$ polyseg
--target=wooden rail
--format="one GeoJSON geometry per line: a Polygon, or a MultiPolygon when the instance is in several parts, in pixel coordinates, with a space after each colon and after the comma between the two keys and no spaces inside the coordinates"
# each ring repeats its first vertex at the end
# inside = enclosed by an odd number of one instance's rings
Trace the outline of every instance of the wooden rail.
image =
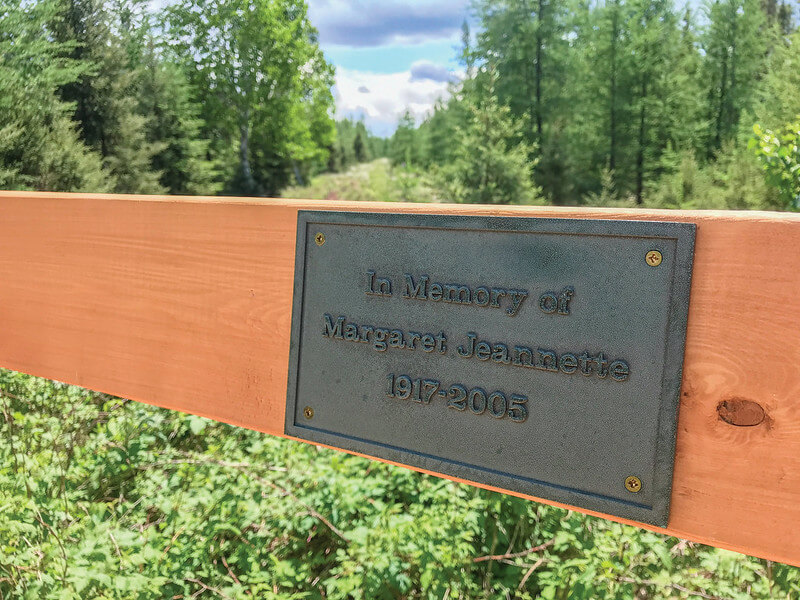
{"type": "Polygon", "coordinates": [[[311,209],[688,221],[698,224],[679,421],[670,524],[665,533],[800,566],[800,215],[756,212],[721,212],[470,206],[205,198],[149,197],[0,192],[0,365],[9,368],[278,435],[283,433],[290,327],[297,209],[311,209]]]}

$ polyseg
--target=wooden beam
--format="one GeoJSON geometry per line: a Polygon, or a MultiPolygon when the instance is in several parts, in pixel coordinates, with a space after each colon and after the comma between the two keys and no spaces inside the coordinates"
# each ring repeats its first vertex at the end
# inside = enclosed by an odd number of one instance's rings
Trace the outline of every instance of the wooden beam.
{"type": "Polygon", "coordinates": [[[310,209],[687,221],[698,224],[679,421],[670,524],[665,533],[800,566],[800,262],[800,215],[757,212],[720,212],[362,203],[210,198],[149,197],[0,192],[0,365],[5,367],[278,435],[283,432],[290,327],[297,209],[310,209]]]}

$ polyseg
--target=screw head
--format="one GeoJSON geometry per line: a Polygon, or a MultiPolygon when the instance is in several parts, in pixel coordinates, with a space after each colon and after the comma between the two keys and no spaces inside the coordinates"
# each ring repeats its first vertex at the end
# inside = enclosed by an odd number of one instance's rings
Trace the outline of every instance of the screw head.
{"type": "Polygon", "coordinates": [[[316,243],[318,246],[322,246],[325,242],[325,235],[320,232],[316,234],[314,238],[316,243]]]}
{"type": "Polygon", "coordinates": [[[628,491],[633,493],[637,493],[641,491],[642,485],[641,481],[638,477],[634,476],[628,476],[625,480],[625,486],[628,491]]]}
{"type": "Polygon", "coordinates": [[[663,257],[661,252],[656,250],[652,250],[647,253],[645,259],[647,264],[653,267],[660,265],[662,263],[663,257]]]}
{"type": "Polygon", "coordinates": [[[312,419],[314,415],[314,410],[310,406],[306,406],[303,410],[303,414],[306,419],[312,419]]]}

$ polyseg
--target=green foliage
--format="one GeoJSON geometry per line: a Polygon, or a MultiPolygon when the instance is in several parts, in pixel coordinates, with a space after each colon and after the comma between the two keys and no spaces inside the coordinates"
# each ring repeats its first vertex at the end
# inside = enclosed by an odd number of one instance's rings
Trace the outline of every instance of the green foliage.
{"type": "Polygon", "coordinates": [[[561,116],[569,113],[569,90],[564,86],[563,75],[569,69],[568,14],[569,4],[561,0],[510,0],[494,1],[484,0],[475,4],[482,26],[472,58],[481,61],[490,61],[496,73],[496,81],[492,82],[487,79],[487,72],[477,71],[478,86],[482,87],[487,85],[493,88],[501,104],[508,107],[512,118],[518,123],[515,141],[523,141],[531,148],[546,148],[550,151],[529,158],[536,160],[536,179],[547,189],[548,195],[554,203],[561,203],[566,199],[561,184],[566,166],[566,154],[562,150],[560,136],[564,124],[561,116]]]}
{"type": "Polygon", "coordinates": [[[303,163],[327,164],[327,149],[333,142],[335,133],[329,114],[332,104],[333,69],[325,60],[316,41],[316,32],[309,22],[305,3],[301,0],[231,0],[209,3],[204,0],[181,0],[168,8],[167,29],[172,50],[187,62],[187,69],[202,106],[207,132],[215,141],[214,148],[224,156],[239,155],[238,166],[228,186],[228,192],[254,195],[275,194],[294,177],[301,180],[303,163]]]}
{"type": "MultiPolygon", "coordinates": [[[[594,204],[694,208],[797,208],[800,197],[800,36],[781,0],[712,0],[702,20],[669,0],[528,0],[476,1],[477,38],[464,26],[461,56],[466,76],[419,126],[407,111],[391,141],[372,136],[361,121],[331,120],[333,69],[323,58],[303,0],[179,0],[159,16],[142,0],[0,0],[0,188],[195,194],[229,192],[372,201],[594,204]]],[[[43,598],[365,598],[724,598],[799,597],[800,571],[793,569],[417,474],[406,470],[6,371],[0,371],[0,600],[43,598]]]]}
{"type": "Polygon", "coordinates": [[[536,159],[530,160],[536,149],[523,141],[519,141],[519,128],[511,116],[509,108],[498,103],[493,87],[489,87],[481,97],[468,99],[467,109],[469,117],[463,129],[459,130],[456,139],[456,150],[453,162],[442,170],[446,198],[458,202],[492,204],[529,204],[540,202],[539,190],[532,182],[532,170],[536,164],[536,159]]]}
{"type": "Polygon", "coordinates": [[[755,137],[751,139],[749,147],[753,150],[760,161],[767,178],[768,183],[777,189],[784,206],[789,209],[800,210],[800,114],[794,122],[787,124],[779,134],[769,129],[762,129],[757,123],[754,127],[755,137]]]}
{"type": "Polygon", "coordinates": [[[422,161],[421,151],[416,130],[415,120],[410,111],[406,111],[400,119],[396,130],[391,139],[389,155],[394,165],[404,165],[408,167],[420,164],[422,161]]]}
{"type": "Polygon", "coordinates": [[[674,0],[499,0],[474,0],[475,35],[465,22],[458,58],[464,66],[464,80],[450,85],[450,95],[420,122],[407,111],[390,141],[373,136],[361,121],[331,119],[333,70],[322,54],[304,0],[181,0],[158,11],[146,0],[44,0],[40,2],[0,1],[0,185],[5,188],[188,194],[277,194],[288,185],[309,185],[320,172],[346,173],[353,165],[388,156],[395,167],[388,179],[398,188],[376,196],[414,200],[447,198],[462,201],[546,201],[556,204],[580,204],[786,208],[746,145],[753,123],[776,132],[800,112],[800,38],[786,0],[706,0],[700,18],[674,0]],[[475,110],[491,96],[512,126],[478,133],[475,110]],[[488,184],[495,188],[480,190],[485,180],[476,174],[485,163],[488,184]],[[463,141],[489,145],[467,153],[463,141]],[[684,175],[697,181],[684,191],[684,175]],[[531,177],[521,177],[525,161],[531,177]]]}
{"type": "Polygon", "coordinates": [[[435,202],[440,201],[440,192],[434,184],[433,177],[424,171],[404,166],[392,166],[388,158],[381,158],[371,162],[353,165],[347,171],[340,173],[328,173],[313,177],[308,186],[290,187],[282,192],[283,197],[296,198],[359,201],[384,201],[435,202]]]}
{"type": "Polygon", "coordinates": [[[221,166],[217,160],[209,160],[210,141],[202,136],[203,121],[200,117],[200,108],[194,100],[186,75],[176,63],[159,61],[153,40],[147,40],[141,51],[142,66],[136,70],[137,87],[140,91],[138,102],[138,112],[149,117],[144,124],[147,141],[156,150],[151,157],[150,168],[159,174],[158,183],[172,194],[212,195],[221,189],[221,166]]]}
{"type": "Polygon", "coordinates": [[[747,148],[733,142],[727,142],[717,154],[714,162],[708,165],[702,165],[694,153],[687,151],[666,153],[663,159],[665,170],[669,172],[648,187],[648,197],[645,204],[652,207],[696,209],[739,210],[767,209],[778,210],[782,208],[777,192],[767,184],[757,159],[747,148]]]}
{"type": "Polygon", "coordinates": [[[140,193],[212,194],[222,190],[273,194],[293,180],[301,181],[324,168],[336,135],[331,114],[333,71],[321,55],[302,0],[267,0],[253,4],[236,0],[209,4],[204,2],[170,5],[168,22],[145,0],[44,0],[40,2],[0,0],[0,132],[0,184],[3,188],[140,193]],[[241,65],[233,55],[247,58],[241,65]]]}
{"type": "Polygon", "coordinates": [[[800,590],[800,570],[667,537],[312,446],[294,442],[7,371],[0,371],[0,599],[122,599],[213,597],[232,598],[330,599],[551,598],[733,598],[796,597],[800,590]]]}
{"type": "Polygon", "coordinates": [[[753,117],[745,120],[748,126],[744,128],[744,134],[749,136],[752,131],[748,125],[754,122],[771,129],[779,129],[794,119],[800,112],[800,44],[800,29],[786,39],[786,43],[777,45],[769,60],[768,68],[764,77],[760,82],[756,94],[756,101],[753,117]]]}
{"type": "Polygon", "coordinates": [[[105,140],[115,149],[106,156],[104,163],[116,181],[114,191],[120,193],[160,194],[167,191],[158,183],[162,174],[151,169],[155,156],[164,151],[166,144],[148,141],[146,135],[150,118],[136,113],[134,107],[135,103],[133,97],[123,96],[116,101],[121,108],[114,124],[113,132],[105,140]]]}
{"type": "MultiPolygon", "coordinates": [[[[517,126],[503,134],[506,147],[526,142],[535,185],[550,203],[771,209],[784,207],[766,184],[745,144],[754,121],[778,129],[799,112],[800,32],[795,32],[790,7],[780,0],[708,0],[699,19],[693,12],[697,5],[665,0],[552,1],[548,0],[475,0],[473,5],[479,26],[475,42],[465,26],[459,55],[466,77],[418,128],[406,117],[392,139],[390,153],[396,164],[410,164],[436,175],[451,173],[463,150],[463,134],[475,121],[472,108],[487,94],[496,96],[498,106],[504,107],[517,126]]],[[[442,196],[457,198],[458,186],[444,177],[442,196]]],[[[466,188],[481,202],[490,196],[474,190],[482,181],[473,179],[466,188]]]]}
{"type": "Polygon", "coordinates": [[[356,121],[347,118],[336,121],[336,141],[331,147],[327,171],[332,172],[339,172],[344,171],[354,164],[367,162],[387,155],[387,140],[371,134],[367,129],[363,121],[356,121]]]}
{"type": "Polygon", "coordinates": [[[57,0],[58,13],[51,19],[49,26],[55,39],[71,47],[70,58],[84,68],[77,78],[60,86],[61,99],[75,107],[73,116],[82,139],[87,146],[102,156],[104,166],[112,177],[113,191],[123,193],[160,193],[165,191],[158,181],[160,174],[151,169],[152,157],[161,150],[161,146],[146,139],[146,127],[151,116],[137,112],[135,77],[125,45],[125,38],[115,34],[115,16],[101,0],[57,0]]]}
{"type": "Polygon", "coordinates": [[[702,44],[706,54],[705,67],[705,77],[708,82],[708,116],[710,124],[708,150],[709,154],[721,148],[724,143],[736,135],[741,115],[750,110],[753,104],[759,76],[764,71],[769,50],[777,41],[774,28],[769,28],[759,0],[715,0],[706,4],[709,22],[703,36],[702,44]]]}
{"type": "Polygon", "coordinates": [[[101,158],[81,144],[68,116],[69,107],[55,97],[59,87],[75,80],[84,70],[84,66],[68,57],[72,45],[51,41],[46,34],[46,23],[56,15],[56,6],[50,2],[1,1],[0,6],[0,187],[7,189],[51,189],[57,191],[106,191],[111,183],[102,172],[101,158]]]}
{"type": "MultiPolygon", "coordinates": [[[[459,129],[467,119],[467,114],[464,101],[457,98],[452,98],[446,103],[439,102],[436,106],[434,112],[422,122],[416,132],[412,132],[410,140],[406,144],[412,143],[416,146],[418,163],[426,168],[453,163],[458,148],[454,142],[457,137],[459,129]]],[[[391,143],[397,138],[396,134],[391,143]]],[[[462,91],[462,96],[466,93],[462,91]]]]}

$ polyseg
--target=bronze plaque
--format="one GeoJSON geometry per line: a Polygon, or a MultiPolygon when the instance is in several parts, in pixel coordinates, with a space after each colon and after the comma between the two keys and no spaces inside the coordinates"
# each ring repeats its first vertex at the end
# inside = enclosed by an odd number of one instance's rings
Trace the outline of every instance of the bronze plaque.
{"type": "Polygon", "coordinates": [[[668,521],[678,402],[688,306],[695,226],[683,223],[299,211],[286,422],[288,435],[550,500],[663,526],[668,521]]]}

